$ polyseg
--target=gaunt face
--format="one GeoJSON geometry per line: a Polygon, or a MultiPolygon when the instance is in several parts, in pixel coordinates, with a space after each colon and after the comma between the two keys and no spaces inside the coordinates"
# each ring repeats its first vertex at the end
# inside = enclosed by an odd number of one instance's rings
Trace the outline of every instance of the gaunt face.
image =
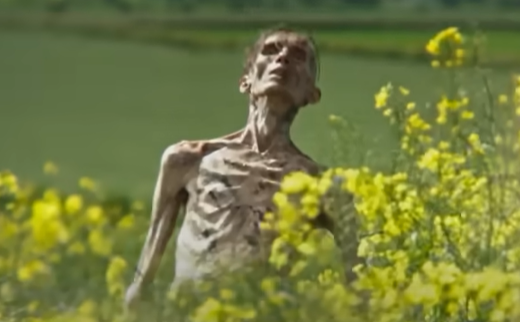
{"type": "Polygon", "coordinates": [[[316,95],[320,96],[315,84],[316,72],[311,60],[315,59],[314,50],[308,40],[295,33],[282,32],[278,32],[266,37],[261,45],[248,73],[244,78],[241,84],[241,92],[248,92],[251,96],[256,97],[264,95],[270,96],[275,95],[288,101],[288,104],[299,107],[316,102],[316,95]]]}

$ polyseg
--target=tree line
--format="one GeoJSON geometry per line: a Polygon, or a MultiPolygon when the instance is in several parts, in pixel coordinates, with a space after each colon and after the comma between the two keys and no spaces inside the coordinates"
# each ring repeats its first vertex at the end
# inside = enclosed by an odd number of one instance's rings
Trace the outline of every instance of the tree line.
{"type": "MultiPolygon", "coordinates": [[[[377,9],[382,6],[390,7],[394,6],[396,7],[401,6],[405,3],[407,7],[413,7],[418,9],[431,8],[455,8],[463,6],[473,5],[477,6],[488,5],[506,9],[516,8],[520,9],[520,0],[409,0],[405,1],[401,0],[91,0],[90,3],[100,6],[104,6],[125,13],[143,11],[154,8],[156,9],[189,12],[195,11],[201,8],[218,7],[234,12],[246,11],[252,9],[273,9],[277,10],[291,7],[328,9],[327,7],[338,9],[338,7],[353,8],[377,9]]],[[[44,5],[46,10],[58,12],[66,11],[77,6],[85,3],[84,0],[44,0],[44,5]]],[[[11,0],[14,2],[18,2],[29,5],[43,2],[35,0],[11,0]]]]}

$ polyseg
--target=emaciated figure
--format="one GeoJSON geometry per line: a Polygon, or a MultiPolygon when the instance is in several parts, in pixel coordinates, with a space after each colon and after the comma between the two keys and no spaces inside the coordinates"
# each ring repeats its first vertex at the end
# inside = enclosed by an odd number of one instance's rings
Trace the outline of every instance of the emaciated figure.
{"type": "Polygon", "coordinates": [[[260,231],[259,223],[265,212],[274,210],[272,198],[284,176],[292,171],[302,171],[316,176],[319,172],[318,164],[298,149],[290,138],[290,127],[300,108],[319,102],[321,95],[320,89],[315,86],[318,67],[315,47],[310,37],[287,29],[277,29],[262,34],[248,53],[239,86],[240,92],[249,96],[249,114],[246,126],[241,130],[223,137],[198,141],[182,141],[167,148],[162,156],[159,174],[154,193],[151,224],[138,264],[136,276],[126,295],[126,305],[131,306],[137,299],[144,285],[152,281],[172,233],[180,207],[185,208],[185,216],[177,241],[174,285],[186,280],[195,280],[215,273],[218,267],[239,267],[254,259],[263,258],[268,254],[273,237],[260,231]]]}

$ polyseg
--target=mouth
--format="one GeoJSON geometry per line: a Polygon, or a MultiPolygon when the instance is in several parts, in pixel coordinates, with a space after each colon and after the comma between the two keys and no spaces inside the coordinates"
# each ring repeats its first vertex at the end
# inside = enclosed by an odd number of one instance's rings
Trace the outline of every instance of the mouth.
{"type": "Polygon", "coordinates": [[[288,70],[286,67],[280,66],[278,67],[276,67],[270,70],[269,73],[270,76],[277,76],[281,78],[285,78],[288,70]]]}

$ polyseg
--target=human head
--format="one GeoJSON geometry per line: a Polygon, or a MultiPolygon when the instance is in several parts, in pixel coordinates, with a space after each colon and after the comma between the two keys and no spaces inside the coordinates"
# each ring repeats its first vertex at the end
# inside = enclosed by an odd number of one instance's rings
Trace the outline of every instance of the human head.
{"type": "Polygon", "coordinates": [[[262,33],[247,53],[242,76],[240,80],[240,92],[248,94],[252,98],[264,95],[268,96],[273,95],[283,99],[292,107],[303,107],[309,104],[317,103],[321,97],[321,91],[316,86],[318,70],[318,58],[314,42],[310,36],[285,28],[278,28],[262,33]]]}

